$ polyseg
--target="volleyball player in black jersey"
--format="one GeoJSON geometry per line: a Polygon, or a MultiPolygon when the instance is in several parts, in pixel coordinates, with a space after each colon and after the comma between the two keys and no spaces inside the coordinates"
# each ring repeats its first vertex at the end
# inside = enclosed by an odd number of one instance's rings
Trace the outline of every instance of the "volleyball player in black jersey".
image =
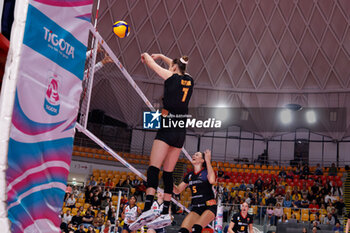
{"type": "Polygon", "coordinates": [[[181,233],[201,233],[202,229],[215,219],[216,215],[217,207],[213,187],[216,179],[215,174],[211,165],[211,154],[210,150],[206,150],[204,153],[196,152],[192,157],[192,162],[194,170],[186,175],[182,183],[181,182],[178,186],[174,186],[174,193],[178,194],[182,192],[188,185],[192,193],[191,202],[191,211],[186,217],[182,223],[181,228],[179,231],[181,233]]]}
{"type": "Polygon", "coordinates": [[[248,203],[244,202],[241,206],[241,210],[240,213],[238,213],[234,214],[232,218],[228,229],[228,233],[248,233],[248,227],[250,233],[253,233],[253,215],[248,214],[248,211],[249,207],[248,203]]]}
{"type": "MultiPolygon", "coordinates": [[[[147,172],[147,185],[145,205],[143,212],[139,218],[134,223],[130,225],[130,229],[135,230],[157,218],[166,226],[171,224],[171,217],[169,214],[169,210],[173,188],[173,172],[186,137],[186,128],[161,128],[158,131],[153,144],[151,153],[149,166],[147,172]],[[164,194],[163,210],[160,216],[155,212],[150,209],[152,205],[159,180],[159,173],[161,165],[163,168],[164,194]]],[[[141,61],[158,74],[161,78],[165,80],[164,85],[162,120],[169,120],[169,116],[174,115],[186,115],[188,112],[188,104],[192,94],[193,88],[193,78],[185,72],[188,61],[188,57],[184,56],[179,59],[171,59],[161,54],[152,54],[152,56],[144,52],[141,56],[141,61]],[[164,69],[154,61],[159,59],[163,60],[169,67],[169,69],[164,69]]],[[[172,118],[171,121],[185,120],[187,118],[183,117],[181,118],[172,118]]]]}

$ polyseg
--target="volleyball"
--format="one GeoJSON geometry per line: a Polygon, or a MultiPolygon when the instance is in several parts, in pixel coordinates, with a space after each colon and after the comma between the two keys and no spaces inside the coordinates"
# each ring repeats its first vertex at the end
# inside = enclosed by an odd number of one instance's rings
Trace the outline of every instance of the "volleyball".
{"type": "Polygon", "coordinates": [[[128,36],[130,32],[130,28],[128,24],[124,21],[118,21],[114,23],[113,27],[113,31],[119,38],[123,38],[128,36]]]}

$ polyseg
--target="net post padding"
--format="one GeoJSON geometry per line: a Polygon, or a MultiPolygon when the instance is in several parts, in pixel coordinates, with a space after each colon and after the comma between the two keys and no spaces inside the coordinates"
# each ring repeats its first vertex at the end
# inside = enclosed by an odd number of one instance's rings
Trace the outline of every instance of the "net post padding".
{"type": "MultiPolygon", "coordinates": [[[[93,141],[106,151],[116,159],[138,176],[144,180],[147,181],[147,179],[145,175],[144,175],[135,168],[121,157],[114,151],[98,138],[95,135],[78,123],[77,122],[76,127],[79,131],[83,133],[87,136],[93,141]]],[[[190,211],[184,206],[176,200],[173,198],[172,197],[172,202],[173,202],[177,205],[185,210],[185,211],[189,213],[190,211]]],[[[157,190],[163,193],[163,190],[159,188],[157,190]]]]}
{"type": "Polygon", "coordinates": [[[8,147],[10,135],[10,129],[12,122],[12,116],[17,82],[21,53],[23,45],[24,29],[25,29],[28,6],[28,0],[17,0],[15,5],[14,14],[14,21],[12,26],[10,47],[9,49],[5,67],[5,72],[3,76],[3,80],[0,101],[0,132],[1,130],[0,139],[0,220],[1,232],[10,233],[10,222],[8,218],[7,205],[6,171],[8,161],[7,157],[8,153],[8,147]]]}
{"type": "MultiPolygon", "coordinates": [[[[151,103],[147,98],[139,87],[130,75],[116,56],[101,36],[97,31],[91,31],[94,36],[100,43],[103,48],[109,55],[114,62],[123,74],[127,80],[130,84],[135,90],[145,103],[150,109],[152,111],[156,111],[152,104],[151,103]]],[[[187,158],[191,161],[193,161],[191,157],[184,147],[182,147],[182,151],[187,158]]]]}

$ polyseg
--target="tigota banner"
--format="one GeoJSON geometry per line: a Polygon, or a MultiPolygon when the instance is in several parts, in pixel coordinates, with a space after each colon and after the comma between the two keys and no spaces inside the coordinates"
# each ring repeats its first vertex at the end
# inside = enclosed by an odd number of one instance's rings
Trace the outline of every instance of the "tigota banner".
{"type": "Polygon", "coordinates": [[[62,208],[71,159],[74,131],[83,79],[91,11],[93,0],[29,0],[19,68],[9,145],[8,158],[8,169],[6,174],[8,199],[7,204],[9,218],[12,223],[11,232],[59,232],[60,219],[59,214],[62,208]]]}

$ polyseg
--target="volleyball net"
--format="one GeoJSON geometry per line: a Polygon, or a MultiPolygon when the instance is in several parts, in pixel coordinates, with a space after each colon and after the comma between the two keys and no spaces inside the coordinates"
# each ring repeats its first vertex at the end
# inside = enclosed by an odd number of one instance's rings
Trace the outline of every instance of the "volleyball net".
{"type": "MultiPolygon", "coordinates": [[[[102,38],[98,32],[94,30],[90,30],[87,54],[81,98],[77,124],[76,128],[103,149],[138,176],[146,181],[146,177],[119,154],[115,151],[122,151],[123,143],[120,144],[116,143],[111,146],[102,139],[98,137],[98,132],[102,129],[97,126],[100,123],[123,125],[128,128],[140,128],[142,125],[143,115],[143,111],[156,111],[156,109],[149,100],[108,45],[102,38]]],[[[188,212],[185,206],[174,199],[171,199],[174,203],[188,212]]],[[[184,147],[181,152],[190,160],[192,159],[184,147]]],[[[144,138],[135,136],[134,141],[143,142],[144,138]]],[[[144,84],[143,88],[147,91],[148,86],[144,84]]],[[[163,192],[160,188],[158,191],[163,192]]]]}

